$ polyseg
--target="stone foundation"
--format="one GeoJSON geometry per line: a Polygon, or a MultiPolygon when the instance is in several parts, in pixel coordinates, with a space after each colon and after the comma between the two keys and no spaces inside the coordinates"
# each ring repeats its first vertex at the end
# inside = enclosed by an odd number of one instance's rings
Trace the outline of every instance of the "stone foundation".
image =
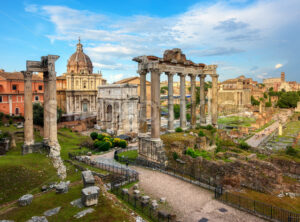
{"type": "Polygon", "coordinates": [[[139,156],[140,158],[159,163],[161,163],[165,164],[167,160],[165,153],[163,142],[161,139],[154,139],[150,137],[151,136],[144,134],[142,134],[138,136],[139,142],[139,151],[138,149],[139,156]]]}
{"type": "Polygon", "coordinates": [[[22,148],[22,155],[24,155],[32,153],[49,153],[49,147],[43,145],[45,144],[42,143],[35,143],[31,145],[23,145],[22,148]]]}

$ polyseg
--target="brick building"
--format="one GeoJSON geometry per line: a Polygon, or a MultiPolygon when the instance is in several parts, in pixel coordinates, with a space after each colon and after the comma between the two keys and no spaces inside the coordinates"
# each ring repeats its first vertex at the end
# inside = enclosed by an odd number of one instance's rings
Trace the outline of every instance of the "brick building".
{"type": "MultiPolygon", "coordinates": [[[[24,78],[22,73],[18,72],[5,72],[4,70],[0,70],[0,112],[10,115],[24,115],[24,78]]],[[[32,92],[33,90],[32,103],[36,102],[43,103],[44,89],[43,79],[39,75],[35,74],[32,77],[32,92]]]]}

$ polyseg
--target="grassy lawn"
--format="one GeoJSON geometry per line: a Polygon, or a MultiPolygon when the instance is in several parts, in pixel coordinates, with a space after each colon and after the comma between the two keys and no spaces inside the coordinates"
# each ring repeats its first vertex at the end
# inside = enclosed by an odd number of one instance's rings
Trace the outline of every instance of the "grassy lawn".
{"type": "Polygon", "coordinates": [[[265,124],[265,125],[258,129],[253,132],[257,132],[256,133],[261,131],[272,125],[275,121],[276,120],[271,120],[271,121],[265,124]]]}
{"type": "MultiPolygon", "coordinates": [[[[43,184],[58,180],[56,173],[56,171],[52,165],[51,161],[47,158],[45,154],[40,154],[36,153],[23,156],[21,154],[21,149],[22,143],[17,143],[17,147],[11,150],[5,155],[0,157],[0,204],[14,200],[18,199],[18,198],[26,193],[36,193],[43,184]]],[[[18,131],[22,131],[22,129],[17,129],[12,125],[8,127],[1,126],[0,129],[3,132],[8,132],[12,133],[18,131]]],[[[35,139],[39,142],[41,138],[37,132],[35,132],[35,139]]]]}
{"type": "Polygon", "coordinates": [[[98,205],[93,207],[96,210],[92,213],[88,214],[82,218],[76,219],[72,216],[87,208],[81,208],[73,207],[70,202],[81,197],[82,183],[74,186],[70,187],[69,192],[64,194],[57,194],[53,191],[40,196],[34,198],[32,203],[28,206],[24,207],[19,207],[15,205],[13,210],[9,211],[4,214],[0,215],[0,219],[8,219],[20,222],[26,221],[33,216],[42,215],[44,211],[55,208],[60,206],[61,208],[60,212],[56,215],[47,218],[49,222],[64,221],[94,221],[117,222],[130,221],[129,213],[125,210],[115,206],[112,201],[100,194],[98,205]]]}
{"type": "Polygon", "coordinates": [[[222,124],[230,126],[242,126],[249,127],[252,125],[250,124],[255,122],[255,118],[244,117],[236,116],[231,116],[229,117],[219,118],[218,120],[218,124],[222,124]]]}
{"type": "Polygon", "coordinates": [[[138,151],[136,150],[133,150],[124,152],[118,154],[119,157],[124,157],[130,159],[136,159],[138,156],[138,151]]]}
{"type": "Polygon", "coordinates": [[[244,189],[244,192],[235,192],[235,193],[253,200],[259,201],[270,205],[274,206],[293,212],[300,213],[300,197],[292,198],[288,197],[284,197],[280,198],[274,195],[270,195],[262,193],[247,189],[244,189]]]}
{"type": "MultiPolygon", "coordinates": [[[[72,132],[70,131],[72,130],[65,128],[63,128],[58,130],[58,139],[61,146],[61,157],[64,159],[68,159],[68,154],[69,152],[78,151],[79,145],[86,140],[90,138],[88,136],[84,136],[78,133],[72,132]]],[[[84,150],[84,149],[85,148],[81,149],[84,150]]]]}

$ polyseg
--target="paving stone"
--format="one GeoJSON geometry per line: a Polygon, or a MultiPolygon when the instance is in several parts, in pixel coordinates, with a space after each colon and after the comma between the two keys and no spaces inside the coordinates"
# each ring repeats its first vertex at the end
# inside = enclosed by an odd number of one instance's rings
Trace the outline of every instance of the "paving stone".
{"type": "Polygon", "coordinates": [[[15,222],[12,220],[0,220],[0,222],[15,222]]]}
{"type": "Polygon", "coordinates": [[[33,199],[33,195],[31,194],[25,194],[27,195],[23,195],[18,201],[18,204],[21,206],[26,206],[30,204],[31,204],[31,203],[33,199]]]}
{"type": "Polygon", "coordinates": [[[76,217],[77,219],[82,217],[89,213],[91,213],[95,211],[93,208],[89,208],[87,209],[77,213],[78,214],[74,215],[75,219],[76,217]]]}
{"type": "Polygon", "coordinates": [[[44,215],[50,217],[48,216],[52,216],[56,214],[60,211],[61,207],[56,207],[56,208],[48,210],[43,213],[44,215]]]}
{"type": "Polygon", "coordinates": [[[220,208],[219,211],[224,213],[225,212],[229,211],[228,210],[224,208],[220,208]]]}
{"type": "Polygon", "coordinates": [[[82,204],[81,198],[74,200],[70,202],[71,205],[75,207],[81,208],[85,206],[82,204]]]}
{"type": "Polygon", "coordinates": [[[32,218],[27,221],[28,222],[48,222],[47,218],[44,216],[33,216],[32,218]]]}

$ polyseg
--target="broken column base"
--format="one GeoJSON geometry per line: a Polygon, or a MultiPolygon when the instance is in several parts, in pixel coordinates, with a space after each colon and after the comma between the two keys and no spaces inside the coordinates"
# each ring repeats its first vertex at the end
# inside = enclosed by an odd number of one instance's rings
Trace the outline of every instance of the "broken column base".
{"type": "Polygon", "coordinates": [[[164,148],[163,142],[161,139],[157,138],[151,138],[149,135],[145,134],[141,134],[138,136],[139,142],[139,151],[138,149],[139,158],[146,159],[146,160],[162,164],[166,164],[167,160],[167,159],[164,148]]]}
{"type": "Polygon", "coordinates": [[[45,144],[42,143],[36,143],[29,145],[25,145],[25,143],[22,147],[22,155],[24,155],[32,153],[49,153],[49,148],[43,145],[45,144]]]}
{"type": "Polygon", "coordinates": [[[49,151],[49,156],[52,162],[54,167],[57,169],[57,173],[60,178],[62,180],[66,178],[66,168],[60,156],[60,152],[61,148],[58,142],[51,144],[49,144],[50,153],[49,151]]]}

